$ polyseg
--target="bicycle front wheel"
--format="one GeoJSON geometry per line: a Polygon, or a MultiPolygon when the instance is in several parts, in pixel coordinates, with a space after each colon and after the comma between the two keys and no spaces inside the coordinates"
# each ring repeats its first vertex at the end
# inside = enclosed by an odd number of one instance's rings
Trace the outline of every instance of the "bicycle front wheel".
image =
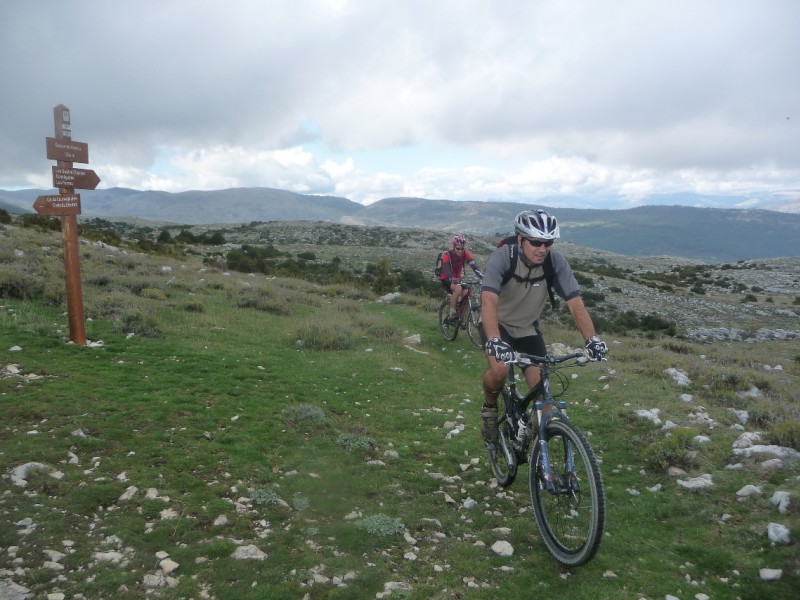
{"type": "Polygon", "coordinates": [[[478,326],[479,311],[475,310],[471,310],[469,314],[466,327],[467,335],[474,346],[480,350],[483,346],[478,326]]]}
{"type": "Polygon", "coordinates": [[[530,493],[536,522],[547,548],[560,563],[570,566],[578,566],[586,563],[593,558],[600,544],[604,530],[605,508],[605,498],[602,477],[593,452],[582,432],[571,423],[555,418],[549,422],[546,432],[547,440],[546,445],[554,481],[546,481],[543,466],[543,450],[539,439],[534,442],[529,462],[530,475],[529,479],[530,493]]]}
{"type": "Polygon", "coordinates": [[[512,412],[508,409],[513,401],[507,388],[504,388],[498,398],[498,419],[499,433],[498,440],[494,444],[486,442],[489,455],[489,460],[492,470],[499,485],[505,487],[512,484],[517,474],[518,460],[512,444],[515,434],[511,419],[512,412]]]}
{"type": "Polygon", "coordinates": [[[452,321],[449,319],[450,311],[450,303],[448,298],[445,298],[442,302],[440,306],[438,315],[439,319],[439,324],[440,330],[445,340],[452,341],[456,339],[459,328],[459,323],[457,319],[452,321]]]}

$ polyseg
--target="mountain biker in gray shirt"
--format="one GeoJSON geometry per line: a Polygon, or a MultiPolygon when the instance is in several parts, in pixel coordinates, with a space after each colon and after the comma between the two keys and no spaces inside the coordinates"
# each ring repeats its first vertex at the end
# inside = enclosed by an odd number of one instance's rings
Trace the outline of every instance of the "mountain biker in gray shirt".
{"type": "MultiPolygon", "coordinates": [[[[551,249],[554,240],[561,236],[556,218],[541,209],[521,212],[514,220],[519,254],[513,273],[508,273],[512,266],[511,255],[508,246],[501,246],[489,258],[485,267],[482,287],[481,332],[487,357],[487,367],[483,375],[484,403],[481,409],[482,435],[487,442],[494,443],[498,437],[497,412],[497,398],[508,375],[508,362],[514,351],[540,356],[547,355],[546,346],[538,326],[548,295],[544,264],[549,253],[554,273],[553,290],[565,301],[577,328],[583,337],[587,354],[591,360],[602,361],[609,347],[597,337],[592,320],[582,300],[580,288],[565,257],[560,253],[551,249]]],[[[530,366],[523,370],[528,387],[534,388],[540,381],[539,368],[530,366]]]]}

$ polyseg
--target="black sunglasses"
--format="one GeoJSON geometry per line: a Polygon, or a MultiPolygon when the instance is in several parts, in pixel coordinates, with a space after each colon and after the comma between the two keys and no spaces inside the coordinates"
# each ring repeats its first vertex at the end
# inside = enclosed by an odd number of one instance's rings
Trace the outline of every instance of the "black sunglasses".
{"type": "Polygon", "coordinates": [[[548,248],[552,246],[555,240],[548,240],[544,241],[536,240],[525,238],[522,239],[526,241],[534,247],[541,247],[543,246],[548,248]]]}
{"type": "Polygon", "coordinates": [[[459,246],[455,247],[454,248],[455,251],[460,251],[465,249],[462,247],[457,247],[459,246]]]}

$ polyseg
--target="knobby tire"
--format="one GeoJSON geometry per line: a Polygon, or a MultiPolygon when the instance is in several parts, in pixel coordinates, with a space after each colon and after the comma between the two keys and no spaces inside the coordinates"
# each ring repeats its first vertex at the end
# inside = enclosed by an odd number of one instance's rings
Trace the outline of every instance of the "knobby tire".
{"type": "Polygon", "coordinates": [[[481,349],[483,346],[478,326],[478,311],[474,310],[470,310],[468,317],[466,328],[469,339],[476,348],[481,349]]]}
{"type": "Polygon", "coordinates": [[[459,329],[459,322],[450,322],[448,319],[450,312],[450,303],[448,298],[445,298],[440,305],[438,317],[440,330],[445,340],[452,341],[456,339],[459,329]]]}
{"type": "Polygon", "coordinates": [[[513,401],[507,388],[504,388],[498,398],[498,418],[499,432],[498,441],[488,448],[490,464],[498,484],[503,487],[511,485],[516,478],[518,467],[518,460],[512,444],[514,429],[510,422],[512,411],[505,408],[513,401]]]}
{"type": "Polygon", "coordinates": [[[605,498],[602,477],[594,453],[582,432],[572,424],[555,418],[547,426],[548,447],[552,469],[557,481],[558,493],[548,492],[542,477],[540,444],[538,438],[534,441],[529,460],[529,483],[531,500],[537,525],[547,548],[560,563],[570,566],[578,566],[586,563],[593,558],[601,542],[604,529],[605,509],[605,498]],[[572,444],[575,463],[574,477],[567,472],[567,444],[572,444]]]}

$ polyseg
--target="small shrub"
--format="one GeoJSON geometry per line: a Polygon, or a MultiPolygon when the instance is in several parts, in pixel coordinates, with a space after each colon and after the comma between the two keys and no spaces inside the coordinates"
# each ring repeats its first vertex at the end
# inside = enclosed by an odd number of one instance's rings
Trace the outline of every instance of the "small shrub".
{"type": "Polygon", "coordinates": [[[330,423],[323,410],[318,407],[307,404],[302,404],[287,407],[283,411],[283,417],[288,426],[297,428],[303,426],[311,428],[312,427],[328,426],[330,423]]]}
{"type": "Polygon", "coordinates": [[[355,522],[356,527],[363,530],[372,535],[388,536],[393,535],[400,535],[406,531],[406,527],[399,519],[393,518],[383,514],[379,514],[363,518],[355,522]]]}
{"type": "Polygon", "coordinates": [[[34,277],[30,277],[9,270],[0,273],[0,298],[16,299],[24,301],[42,297],[43,293],[43,285],[34,277]]]}
{"type": "Polygon", "coordinates": [[[12,218],[9,212],[4,209],[0,209],[0,224],[11,224],[12,222],[12,218]]]}
{"type": "Polygon", "coordinates": [[[306,510],[310,507],[310,502],[308,498],[298,492],[294,494],[292,501],[292,507],[299,512],[306,510]]]}
{"type": "Polygon", "coordinates": [[[369,450],[375,446],[375,442],[372,438],[346,433],[342,433],[337,438],[336,443],[349,451],[362,450],[369,450]]]}
{"type": "Polygon", "coordinates": [[[265,487],[253,491],[251,495],[251,499],[255,505],[268,506],[278,504],[281,502],[281,498],[272,487],[265,487]]]}
{"type": "Polygon", "coordinates": [[[184,311],[194,313],[204,313],[204,305],[200,302],[191,302],[184,305],[183,308],[184,311]]]}
{"type": "Polygon", "coordinates": [[[120,327],[126,333],[132,333],[141,337],[158,338],[164,337],[164,334],[153,320],[144,316],[140,313],[127,313],[122,315],[120,327]]]}
{"type": "Polygon", "coordinates": [[[282,297],[274,296],[270,294],[261,294],[257,296],[248,295],[243,297],[237,301],[237,306],[240,308],[257,310],[271,314],[282,316],[290,315],[291,307],[286,298],[282,297]]]}
{"type": "Polygon", "coordinates": [[[167,296],[163,290],[156,288],[147,287],[142,289],[140,293],[141,297],[149,299],[158,300],[166,300],[167,296]]]}
{"type": "Polygon", "coordinates": [[[690,428],[677,428],[672,430],[670,435],[648,445],[642,452],[642,458],[647,468],[655,472],[664,472],[671,466],[690,468],[693,462],[692,441],[695,434],[690,428]]]}
{"type": "Polygon", "coordinates": [[[298,330],[296,336],[298,340],[300,340],[303,347],[318,350],[348,350],[352,345],[353,332],[350,328],[339,323],[328,321],[326,322],[314,320],[307,323],[298,330]]]}
{"type": "Polygon", "coordinates": [[[800,451],[800,422],[796,421],[786,421],[773,426],[772,430],[768,432],[767,436],[769,443],[794,449],[800,451]]]}

